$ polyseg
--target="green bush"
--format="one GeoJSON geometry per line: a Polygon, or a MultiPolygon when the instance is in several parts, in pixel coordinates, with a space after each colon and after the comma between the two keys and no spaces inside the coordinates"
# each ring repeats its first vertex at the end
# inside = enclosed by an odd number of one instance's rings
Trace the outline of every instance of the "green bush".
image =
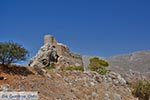
{"type": "Polygon", "coordinates": [[[29,52],[23,47],[19,44],[18,43],[10,42],[0,42],[0,63],[3,64],[8,64],[15,63],[19,61],[23,61],[26,60],[29,54],[29,52]]]}
{"type": "Polygon", "coordinates": [[[55,64],[53,63],[48,66],[44,67],[45,70],[50,70],[55,69],[55,64]]]}
{"type": "Polygon", "coordinates": [[[100,74],[103,75],[104,75],[107,73],[111,71],[105,68],[106,67],[109,65],[108,62],[102,59],[99,59],[98,57],[94,57],[90,59],[90,63],[88,67],[90,70],[95,71],[100,74]]]}
{"type": "Polygon", "coordinates": [[[97,70],[96,71],[96,72],[102,75],[106,75],[105,74],[110,72],[111,71],[103,67],[101,67],[97,70]]]}
{"type": "Polygon", "coordinates": [[[71,71],[76,70],[80,71],[84,71],[84,68],[81,66],[68,66],[66,67],[64,66],[60,68],[62,69],[60,70],[65,71],[70,70],[71,71]]]}
{"type": "Polygon", "coordinates": [[[133,89],[132,93],[134,96],[139,98],[139,100],[149,100],[150,98],[150,79],[146,79],[148,80],[140,80],[132,84],[133,89]]]}

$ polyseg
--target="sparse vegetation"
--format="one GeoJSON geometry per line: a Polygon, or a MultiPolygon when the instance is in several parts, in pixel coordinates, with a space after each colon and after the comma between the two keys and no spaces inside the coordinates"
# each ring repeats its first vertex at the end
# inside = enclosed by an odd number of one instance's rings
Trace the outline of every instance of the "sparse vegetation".
{"type": "Polygon", "coordinates": [[[150,98],[150,79],[146,79],[148,80],[139,80],[136,82],[132,83],[133,90],[132,93],[134,96],[139,98],[139,100],[149,100],[150,98]]]}
{"type": "Polygon", "coordinates": [[[109,70],[103,67],[100,67],[96,72],[102,75],[106,75],[105,74],[110,72],[112,70],[109,70]]]}
{"type": "Polygon", "coordinates": [[[65,67],[63,66],[62,65],[61,70],[64,71],[70,70],[71,71],[75,70],[84,71],[84,70],[83,66],[69,66],[65,67]]]}
{"type": "Polygon", "coordinates": [[[44,67],[45,70],[50,70],[55,69],[55,64],[53,63],[48,66],[44,67]]]}
{"type": "MultiPolygon", "coordinates": [[[[84,70],[83,66],[62,66],[61,65],[60,70],[65,71],[72,71],[76,70],[80,71],[84,71],[84,70]]],[[[48,66],[44,67],[45,70],[51,70],[56,68],[56,65],[53,63],[48,66]]]]}
{"type": "Polygon", "coordinates": [[[10,42],[0,42],[0,63],[3,64],[8,64],[15,63],[19,61],[23,61],[26,60],[29,54],[29,52],[23,47],[19,44],[18,43],[10,42]]]}
{"type": "Polygon", "coordinates": [[[109,65],[107,61],[97,58],[99,57],[94,57],[90,59],[90,63],[88,67],[90,70],[95,71],[100,74],[103,75],[104,75],[109,72],[111,71],[105,68],[106,67],[109,65]]]}

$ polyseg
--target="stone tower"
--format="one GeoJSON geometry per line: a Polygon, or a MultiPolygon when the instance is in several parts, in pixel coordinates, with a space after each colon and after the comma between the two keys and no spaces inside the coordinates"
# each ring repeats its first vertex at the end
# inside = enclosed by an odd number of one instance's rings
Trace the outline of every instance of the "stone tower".
{"type": "Polygon", "coordinates": [[[44,38],[44,44],[50,43],[56,45],[57,43],[57,42],[53,36],[49,35],[45,35],[44,38]]]}

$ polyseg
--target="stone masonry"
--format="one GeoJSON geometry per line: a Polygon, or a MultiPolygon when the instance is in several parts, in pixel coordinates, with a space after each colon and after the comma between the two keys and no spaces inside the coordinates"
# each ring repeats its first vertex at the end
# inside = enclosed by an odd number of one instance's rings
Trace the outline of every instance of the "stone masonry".
{"type": "Polygon", "coordinates": [[[83,66],[83,63],[81,55],[79,54],[74,53],[70,52],[69,48],[65,45],[61,43],[58,43],[54,37],[50,35],[45,35],[44,40],[44,45],[43,45],[35,56],[31,58],[29,64],[30,66],[45,67],[45,64],[44,66],[42,60],[44,59],[48,59],[49,52],[51,51],[52,46],[55,46],[57,51],[58,56],[59,56],[57,64],[61,66],[83,66]]]}

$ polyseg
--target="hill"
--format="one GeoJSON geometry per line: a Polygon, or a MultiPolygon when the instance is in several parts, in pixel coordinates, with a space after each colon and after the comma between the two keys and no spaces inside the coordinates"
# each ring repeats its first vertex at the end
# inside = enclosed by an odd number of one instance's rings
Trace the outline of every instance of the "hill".
{"type": "Polygon", "coordinates": [[[4,66],[0,65],[0,76],[5,78],[0,79],[0,91],[37,91],[39,96],[39,100],[137,100],[131,95],[131,91],[130,89],[126,84],[126,82],[119,74],[112,72],[106,75],[100,75],[94,72],[90,71],[86,72],[78,71],[62,71],[57,69],[47,70],[43,71],[35,68],[36,67],[20,66],[13,65],[9,66],[4,66]]]}
{"type": "Polygon", "coordinates": [[[107,57],[107,61],[108,61],[110,65],[109,64],[109,68],[113,71],[124,74],[125,73],[126,73],[130,70],[137,71],[141,73],[143,73],[150,72],[150,50],[146,50],[148,51],[139,51],[128,54],[121,55],[115,56],[108,58],[107,57]]]}

